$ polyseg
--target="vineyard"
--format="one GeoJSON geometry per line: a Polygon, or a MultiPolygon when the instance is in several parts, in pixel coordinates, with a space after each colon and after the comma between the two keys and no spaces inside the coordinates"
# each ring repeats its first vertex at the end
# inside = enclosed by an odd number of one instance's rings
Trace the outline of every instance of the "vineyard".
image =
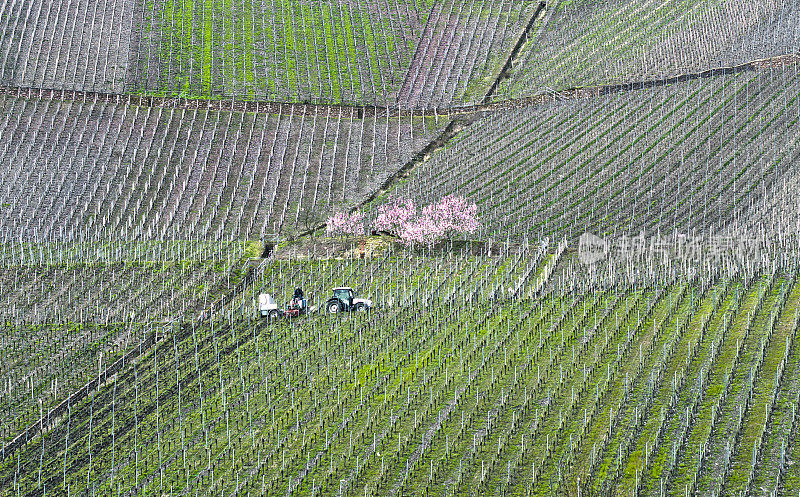
{"type": "Polygon", "coordinates": [[[180,241],[145,244],[141,243],[108,242],[103,246],[75,243],[6,244],[0,254],[0,283],[3,305],[0,320],[18,325],[79,322],[104,323],[124,321],[155,322],[168,321],[188,313],[198,312],[217,300],[242,279],[247,271],[248,258],[260,257],[260,247],[237,242],[204,242],[180,241]]]}
{"type": "Polygon", "coordinates": [[[627,0],[605,2],[575,1],[561,2],[549,10],[549,17],[539,28],[535,43],[529,43],[520,55],[515,74],[497,93],[504,97],[528,95],[550,90],[644,81],[702,71],[712,67],[731,67],[742,63],[796,52],[800,35],[800,6],[797,2],[724,0],[695,0],[661,3],[627,0]]]}
{"type": "Polygon", "coordinates": [[[5,140],[0,151],[6,180],[0,191],[4,233],[35,237],[70,237],[99,233],[107,237],[152,239],[183,237],[257,239],[288,226],[304,228],[297,215],[304,211],[321,211],[355,203],[366,196],[431,140],[437,128],[436,118],[375,116],[359,118],[354,109],[348,112],[314,109],[310,115],[296,114],[293,106],[278,114],[172,109],[99,103],[6,98],[7,120],[1,125],[5,140]]]}
{"type": "Polygon", "coordinates": [[[98,0],[82,0],[68,2],[4,1],[0,7],[0,83],[20,87],[40,87],[63,90],[91,90],[121,93],[125,91],[134,25],[135,2],[120,0],[102,2],[98,0]]]}
{"type": "Polygon", "coordinates": [[[232,97],[248,100],[434,107],[481,100],[503,64],[507,53],[525,29],[538,4],[532,2],[472,0],[468,2],[421,0],[320,1],[280,0],[179,1],[83,0],[63,6],[44,1],[30,0],[21,9],[16,2],[3,2],[0,26],[0,83],[23,87],[97,91],[109,93],[138,93],[198,98],[232,97]]]}
{"type": "Polygon", "coordinates": [[[800,160],[800,90],[795,63],[787,66],[707,78],[681,84],[549,103],[493,114],[450,141],[445,149],[419,168],[398,190],[421,202],[455,190],[477,201],[484,215],[487,235],[537,238],[549,235],[575,237],[586,231],[608,234],[650,232],[715,232],[754,216],[783,184],[797,174],[795,166],[800,160]],[[464,167],[446,168],[456,162],[464,167]]]}
{"type": "Polygon", "coordinates": [[[800,496],[800,5],[797,1],[507,0],[0,0],[0,467],[0,496],[92,495],[513,496],[800,496]]]}
{"type": "Polygon", "coordinates": [[[0,249],[0,293],[3,297],[3,310],[0,316],[4,331],[2,344],[3,364],[2,382],[8,395],[4,400],[1,432],[4,443],[8,442],[46,409],[52,408],[95,376],[99,368],[113,363],[129,351],[141,346],[153,331],[164,327],[181,316],[199,312],[232,292],[248,273],[247,259],[259,255],[243,243],[181,241],[143,244],[145,243],[112,242],[100,243],[3,244],[0,249]]]}
{"type": "Polygon", "coordinates": [[[474,0],[470,2],[420,0],[303,2],[295,0],[239,0],[220,4],[211,1],[183,4],[169,0],[152,2],[143,14],[142,34],[132,90],[147,92],[207,97],[223,95],[246,99],[389,105],[433,107],[480,100],[502,64],[501,54],[508,52],[537,6],[532,2],[474,0]]]}
{"type": "MultiPolygon", "coordinates": [[[[335,319],[320,317],[274,326],[231,314],[202,325],[186,325],[146,353],[135,365],[109,379],[99,393],[70,408],[69,417],[49,428],[41,439],[9,458],[2,468],[3,487],[16,494],[56,488],[107,494],[130,488],[138,494],[211,492],[400,495],[421,492],[436,495],[466,495],[477,489],[482,493],[541,494],[578,487],[585,492],[644,493],[699,491],[752,492],[759,488],[797,493],[784,469],[790,459],[791,435],[798,422],[798,348],[796,342],[800,286],[789,273],[743,274],[705,286],[686,281],[635,290],[618,289],[490,303],[480,295],[506,283],[536,284],[536,268],[547,264],[539,251],[487,260],[464,258],[454,261],[396,258],[347,264],[345,275],[363,282],[362,292],[389,287],[395,303],[371,315],[335,319]],[[401,305],[404,297],[426,300],[425,309],[401,305]],[[474,303],[468,307],[447,304],[453,301],[474,303]]],[[[272,289],[283,292],[311,279],[321,286],[343,273],[322,265],[276,262],[263,270],[272,289]]]]}

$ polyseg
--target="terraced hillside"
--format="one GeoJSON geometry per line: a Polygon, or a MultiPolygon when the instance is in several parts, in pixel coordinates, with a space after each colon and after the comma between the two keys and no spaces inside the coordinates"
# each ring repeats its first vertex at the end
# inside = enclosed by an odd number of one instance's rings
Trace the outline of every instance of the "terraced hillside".
{"type": "Polygon", "coordinates": [[[750,61],[800,52],[800,6],[797,2],[728,0],[690,0],[679,2],[659,2],[635,0],[618,0],[599,2],[583,0],[548,2],[547,11],[535,34],[520,53],[510,80],[501,85],[497,94],[499,99],[544,93],[549,91],[651,80],[698,72],[713,68],[736,66],[750,61]]]}
{"type": "Polygon", "coordinates": [[[794,2],[719,0],[657,3],[640,0],[604,2],[568,1],[547,2],[540,16],[538,1],[376,0],[364,1],[238,0],[190,2],[167,0],[78,1],[61,4],[42,0],[6,1],[0,7],[0,84],[23,87],[187,97],[396,106],[411,108],[438,108],[482,101],[518,41],[526,42],[511,67],[511,78],[496,89],[495,100],[538,94],[552,90],[645,80],[740,64],[752,60],[797,52],[800,47],[800,8],[794,2]]]}
{"type": "Polygon", "coordinates": [[[0,246],[0,295],[2,299],[0,322],[16,325],[57,323],[164,322],[186,315],[193,316],[218,300],[242,280],[247,272],[248,259],[260,257],[261,244],[213,242],[170,241],[146,244],[140,243],[92,242],[91,247],[75,243],[8,243],[0,246]],[[66,253],[70,248],[78,253],[66,253]]]}
{"type": "Polygon", "coordinates": [[[0,497],[62,495],[544,496],[549,495],[800,495],[800,172],[800,2],[771,0],[554,0],[64,0],[0,0],[0,463],[0,497]],[[269,292],[283,310],[298,287],[311,299],[309,314],[260,318],[259,296],[269,292]],[[331,289],[346,285],[373,302],[372,309],[324,313],[331,289]],[[378,207],[403,196],[415,202],[382,213],[391,219],[377,227],[378,207]]]}
{"type": "Polygon", "coordinates": [[[295,288],[300,287],[316,295],[318,300],[328,297],[327,292],[332,288],[351,282],[358,293],[372,296],[379,306],[386,308],[416,306],[419,302],[432,303],[465,303],[505,298],[531,298],[542,290],[546,281],[546,269],[554,264],[551,253],[558,249],[548,239],[539,244],[517,247],[511,253],[500,249],[501,255],[490,257],[464,254],[446,259],[435,255],[407,257],[405,253],[385,253],[380,256],[367,259],[347,259],[321,258],[310,261],[281,260],[259,267],[250,290],[241,296],[244,309],[251,309],[255,304],[256,293],[264,291],[278,296],[285,291],[287,299],[295,288]]]}
{"type": "Polygon", "coordinates": [[[435,136],[438,122],[433,118],[359,117],[355,109],[309,108],[280,108],[278,114],[175,109],[77,101],[32,100],[6,97],[2,100],[4,113],[0,128],[4,140],[0,147],[0,170],[6,179],[0,195],[2,229],[21,237],[48,236],[68,233],[105,233],[107,237],[156,239],[165,237],[220,238],[224,235],[255,239],[297,224],[298,212],[317,211],[323,213],[355,203],[373,191],[435,136]]]}
{"type": "Polygon", "coordinates": [[[132,88],[141,91],[203,96],[232,95],[253,99],[289,101],[366,102],[383,102],[402,79],[427,19],[429,6],[403,0],[391,4],[381,1],[357,2],[329,1],[319,2],[285,1],[179,2],[168,0],[147,3],[141,21],[142,38],[132,88]]]}
{"type": "Polygon", "coordinates": [[[800,200],[798,192],[800,192],[800,173],[795,172],[786,176],[783,181],[774,185],[756,208],[752,209],[748,216],[739,223],[731,227],[731,231],[741,229],[752,231],[763,229],[767,232],[780,232],[782,226],[794,233],[800,230],[800,200]]]}
{"type": "Polygon", "coordinates": [[[800,161],[800,88],[796,64],[713,77],[661,87],[574,98],[490,115],[461,133],[428,162],[424,164],[394,193],[408,195],[425,204],[441,195],[457,192],[477,201],[485,220],[485,235],[535,238],[548,235],[575,237],[586,231],[609,234],[656,232],[714,233],[745,218],[758,217],[765,195],[795,173],[794,165],[800,161]]]}
{"type": "Polygon", "coordinates": [[[122,94],[127,89],[129,64],[135,52],[131,42],[135,39],[137,2],[128,0],[81,0],[60,2],[27,0],[23,1],[5,1],[0,4],[0,84],[12,86],[45,88],[63,90],[88,90],[122,94]]]}
{"type": "Polygon", "coordinates": [[[467,2],[448,1],[374,0],[367,1],[329,0],[321,2],[248,0],[185,3],[161,0],[146,5],[141,28],[142,37],[130,89],[149,93],[209,97],[226,96],[262,100],[414,106],[442,106],[483,96],[504,61],[503,56],[516,42],[537,5],[533,2],[471,0],[467,2]]]}
{"type": "Polygon", "coordinates": [[[133,349],[157,328],[140,322],[110,322],[105,324],[69,322],[61,324],[14,325],[4,321],[2,349],[3,361],[0,377],[3,387],[3,395],[0,401],[0,437],[5,446],[48,411],[95,378],[101,370],[121,358],[125,352],[133,349]]]}
{"type": "Polygon", "coordinates": [[[4,395],[0,402],[0,436],[6,445],[41,415],[81,389],[99,373],[123,357],[146,350],[159,335],[184,316],[194,316],[235,293],[237,287],[254,274],[249,259],[260,255],[261,246],[257,244],[189,241],[149,242],[28,243],[8,242],[0,245],[0,295],[3,301],[0,316],[0,350],[3,360],[0,377],[4,395]]]}
{"type": "Polygon", "coordinates": [[[210,99],[227,98],[268,101],[430,107],[481,100],[538,6],[533,2],[471,0],[467,2],[422,0],[330,0],[310,2],[299,0],[153,1],[129,0],[69,2],[65,4],[36,0],[5,2],[0,6],[0,84],[21,87],[159,95],[210,99]]]}
{"type": "MultiPolygon", "coordinates": [[[[783,457],[797,423],[797,330],[800,287],[790,275],[766,274],[721,281],[705,289],[685,282],[663,287],[554,296],[539,300],[490,304],[478,300],[471,308],[435,303],[426,308],[404,307],[345,318],[316,317],[272,327],[244,319],[187,328],[153,348],[139,363],[112,379],[94,396],[71,407],[69,418],[60,420],[38,441],[5,461],[0,469],[4,488],[17,495],[35,495],[46,489],[67,488],[69,492],[202,493],[280,493],[368,495],[469,495],[470,491],[547,495],[555,491],[609,492],[683,495],[687,489],[738,495],[761,486],[790,496],[796,489],[783,457]]],[[[307,269],[296,265],[278,269],[301,276],[307,269]]],[[[365,278],[373,271],[363,264],[353,271],[365,278]]],[[[473,287],[468,276],[453,287],[473,287]]]]}

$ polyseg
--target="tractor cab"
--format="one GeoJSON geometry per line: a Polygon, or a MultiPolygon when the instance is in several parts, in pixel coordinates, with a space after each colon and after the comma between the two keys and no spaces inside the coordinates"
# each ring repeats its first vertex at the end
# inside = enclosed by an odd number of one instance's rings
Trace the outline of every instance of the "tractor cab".
{"type": "Polygon", "coordinates": [[[368,310],[372,308],[372,301],[367,299],[359,298],[357,293],[350,287],[339,287],[332,289],[333,296],[326,301],[325,309],[328,314],[336,314],[340,312],[347,312],[368,310]]]}
{"type": "Polygon", "coordinates": [[[351,288],[335,288],[333,291],[333,297],[337,299],[348,307],[352,306],[353,300],[355,297],[355,291],[351,288]]]}

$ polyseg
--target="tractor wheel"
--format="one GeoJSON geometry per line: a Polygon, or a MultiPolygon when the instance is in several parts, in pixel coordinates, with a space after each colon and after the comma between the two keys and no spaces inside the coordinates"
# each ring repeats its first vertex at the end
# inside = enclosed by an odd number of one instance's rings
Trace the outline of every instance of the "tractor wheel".
{"type": "Polygon", "coordinates": [[[274,309],[270,311],[268,315],[270,321],[276,321],[280,318],[280,314],[278,310],[274,310],[274,309]]]}
{"type": "Polygon", "coordinates": [[[356,304],[353,310],[355,312],[359,312],[366,311],[367,309],[366,305],[363,303],[359,303],[357,304],[356,304]]]}
{"type": "Polygon", "coordinates": [[[326,308],[329,315],[330,314],[338,314],[340,311],[340,306],[338,302],[329,302],[326,308]]]}

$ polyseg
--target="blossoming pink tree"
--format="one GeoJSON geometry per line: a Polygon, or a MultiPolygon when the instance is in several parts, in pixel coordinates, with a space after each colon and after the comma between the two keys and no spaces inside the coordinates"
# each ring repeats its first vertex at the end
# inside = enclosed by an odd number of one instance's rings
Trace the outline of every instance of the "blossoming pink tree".
{"type": "MultiPolygon", "coordinates": [[[[375,230],[391,233],[399,237],[402,243],[409,246],[431,246],[443,240],[450,240],[459,235],[475,233],[480,228],[477,205],[460,196],[448,195],[435,204],[425,206],[419,214],[411,198],[397,198],[378,208],[378,215],[373,226],[375,230]]],[[[350,237],[365,234],[364,214],[357,212],[351,214],[340,212],[327,219],[327,234],[331,236],[350,237]]]]}
{"type": "Polygon", "coordinates": [[[478,230],[480,226],[478,219],[478,209],[475,203],[470,204],[465,197],[453,195],[449,195],[442,198],[438,203],[428,206],[423,209],[423,217],[428,217],[434,220],[437,225],[437,230],[444,237],[450,240],[455,236],[462,235],[467,233],[471,234],[478,230]]]}
{"type": "Polygon", "coordinates": [[[365,215],[359,212],[347,213],[343,212],[339,212],[328,218],[326,224],[326,231],[329,236],[338,236],[342,237],[359,236],[365,234],[364,219],[365,215]]]}
{"type": "Polygon", "coordinates": [[[412,200],[407,198],[395,198],[389,203],[383,205],[378,208],[378,215],[373,227],[377,231],[383,231],[398,236],[404,231],[406,225],[411,222],[417,216],[417,209],[412,200]]]}
{"type": "Polygon", "coordinates": [[[444,234],[440,229],[434,218],[427,216],[423,215],[411,220],[403,225],[402,230],[399,235],[402,243],[411,246],[431,246],[441,240],[444,234]]]}
{"type": "Polygon", "coordinates": [[[444,239],[452,241],[455,236],[469,233],[473,233],[479,229],[477,204],[470,204],[464,197],[449,195],[442,198],[438,203],[427,206],[422,209],[421,215],[407,219],[401,226],[399,235],[404,244],[411,245],[420,245],[431,246],[444,239]]]}

